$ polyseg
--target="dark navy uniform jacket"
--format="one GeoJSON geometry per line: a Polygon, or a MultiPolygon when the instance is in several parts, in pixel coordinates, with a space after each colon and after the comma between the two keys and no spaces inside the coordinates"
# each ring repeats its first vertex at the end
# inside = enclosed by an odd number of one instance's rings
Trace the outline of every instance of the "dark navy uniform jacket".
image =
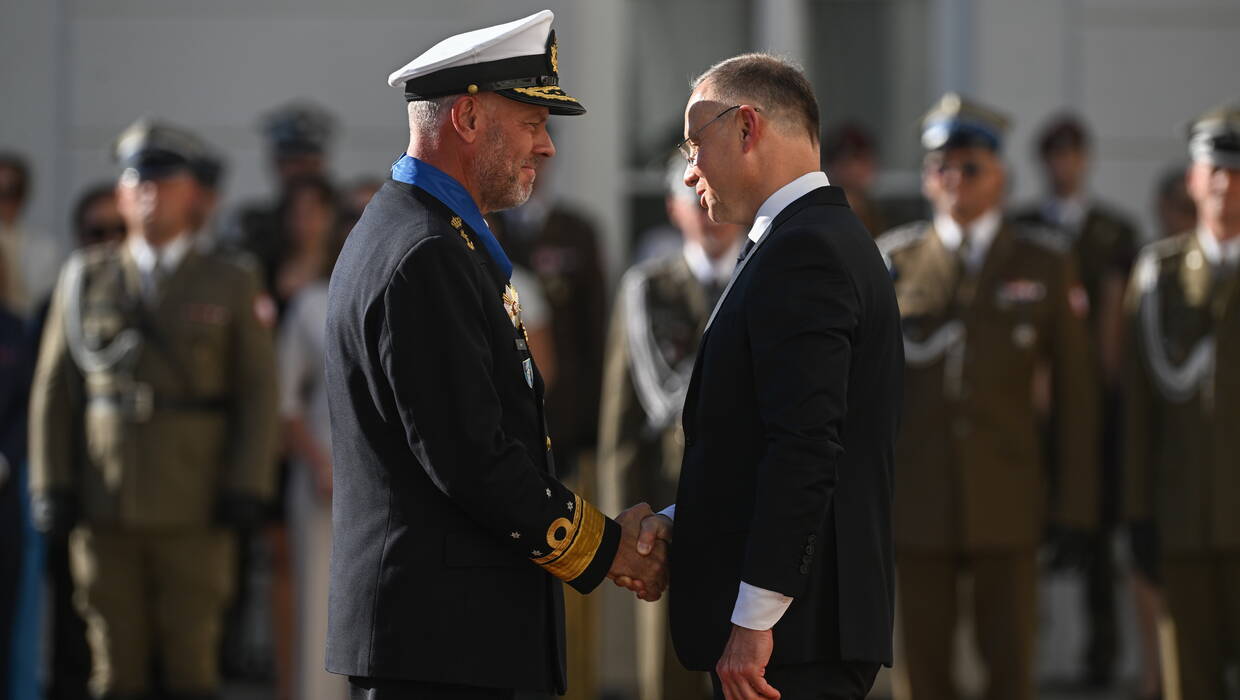
{"type": "Polygon", "coordinates": [[[543,409],[543,384],[527,348],[513,295],[507,290],[506,259],[497,260],[480,215],[444,205],[443,192],[465,193],[451,178],[417,160],[419,173],[433,175],[426,188],[389,179],[374,197],[345,244],[330,284],[326,360],[333,438],[333,552],[330,583],[327,670],[345,675],[563,692],[565,685],[562,579],[584,594],[604,578],[618,545],[620,527],[556,480],[543,409]]]}

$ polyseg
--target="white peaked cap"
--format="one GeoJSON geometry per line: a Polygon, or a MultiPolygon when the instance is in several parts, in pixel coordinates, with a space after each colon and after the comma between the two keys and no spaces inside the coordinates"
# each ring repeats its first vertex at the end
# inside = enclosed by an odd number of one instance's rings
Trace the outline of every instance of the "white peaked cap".
{"type": "Polygon", "coordinates": [[[408,101],[425,100],[450,95],[492,91],[514,100],[548,107],[554,114],[579,114],[585,111],[583,106],[559,87],[558,70],[558,46],[551,25],[555,15],[549,10],[543,10],[525,18],[452,36],[441,41],[390,75],[387,82],[390,86],[404,89],[408,101]]]}

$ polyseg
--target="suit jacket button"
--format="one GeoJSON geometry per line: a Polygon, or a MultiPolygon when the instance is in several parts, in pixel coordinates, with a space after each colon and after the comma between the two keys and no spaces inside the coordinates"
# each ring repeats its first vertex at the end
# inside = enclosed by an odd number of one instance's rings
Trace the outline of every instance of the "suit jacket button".
{"type": "Polygon", "coordinates": [[[807,540],[808,543],[812,544],[816,542],[816,535],[812,533],[808,535],[807,540]]]}
{"type": "Polygon", "coordinates": [[[808,554],[804,556],[803,555],[802,562],[803,564],[807,565],[811,563],[812,561],[812,557],[808,554]]]}
{"type": "Polygon", "coordinates": [[[804,575],[809,573],[809,566],[804,564],[799,568],[799,572],[804,575]]]}
{"type": "Polygon", "coordinates": [[[815,548],[813,544],[809,544],[805,547],[805,551],[806,555],[810,555],[814,554],[815,548]]]}

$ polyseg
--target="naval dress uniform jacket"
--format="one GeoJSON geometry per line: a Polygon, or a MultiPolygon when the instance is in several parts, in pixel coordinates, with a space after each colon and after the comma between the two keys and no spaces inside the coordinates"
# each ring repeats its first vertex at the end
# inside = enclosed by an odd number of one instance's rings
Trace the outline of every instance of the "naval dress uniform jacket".
{"type": "Polygon", "coordinates": [[[682,417],[686,443],[675,510],[676,541],[671,560],[671,621],[675,649],[688,669],[713,670],[727,642],[740,582],[794,598],[773,628],[774,648],[768,671],[777,666],[844,661],[890,664],[894,589],[890,513],[893,484],[893,456],[900,411],[903,359],[896,299],[884,264],[869,234],[849,208],[841,188],[822,185],[788,204],[739,264],[703,334],[682,417]]]}
{"type": "Polygon", "coordinates": [[[1127,517],[1135,522],[1152,518],[1157,525],[1161,549],[1160,569],[1169,609],[1175,624],[1183,698],[1225,697],[1223,678],[1229,649],[1233,663],[1240,648],[1240,438],[1236,426],[1240,416],[1240,278],[1233,264],[1207,248],[1210,234],[1191,232],[1151,244],[1142,251],[1131,281],[1127,303],[1130,354],[1127,373],[1125,476],[1127,517]]]}
{"type": "Polygon", "coordinates": [[[417,160],[418,185],[389,179],[376,194],[346,242],[330,283],[326,367],[333,433],[333,555],[330,581],[327,668],[332,672],[361,677],[561,692],[565,689],[562,580],[586,593],[603,579],[619,544],[619,526],[556,480],[550,438],[545,431],[542,381],[529,353],[511,291],[506,302],[507,262],[463,187],[441,172],[417,160]]]}

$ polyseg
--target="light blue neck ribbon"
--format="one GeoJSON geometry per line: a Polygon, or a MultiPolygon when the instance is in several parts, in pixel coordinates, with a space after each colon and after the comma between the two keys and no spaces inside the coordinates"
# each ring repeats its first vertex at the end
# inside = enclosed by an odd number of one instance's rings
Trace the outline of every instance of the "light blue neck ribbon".
{"type": "Polygon", "coordinates": [[[391,171],[393,179],[419,188],[439,201],[460,217],[473,231],[507,280],[511,278],[513,266],[500,244],[491,231],[471,195],[458,181],[432,165],[406,154],[401,156],[392,166],[391,171]]]}

